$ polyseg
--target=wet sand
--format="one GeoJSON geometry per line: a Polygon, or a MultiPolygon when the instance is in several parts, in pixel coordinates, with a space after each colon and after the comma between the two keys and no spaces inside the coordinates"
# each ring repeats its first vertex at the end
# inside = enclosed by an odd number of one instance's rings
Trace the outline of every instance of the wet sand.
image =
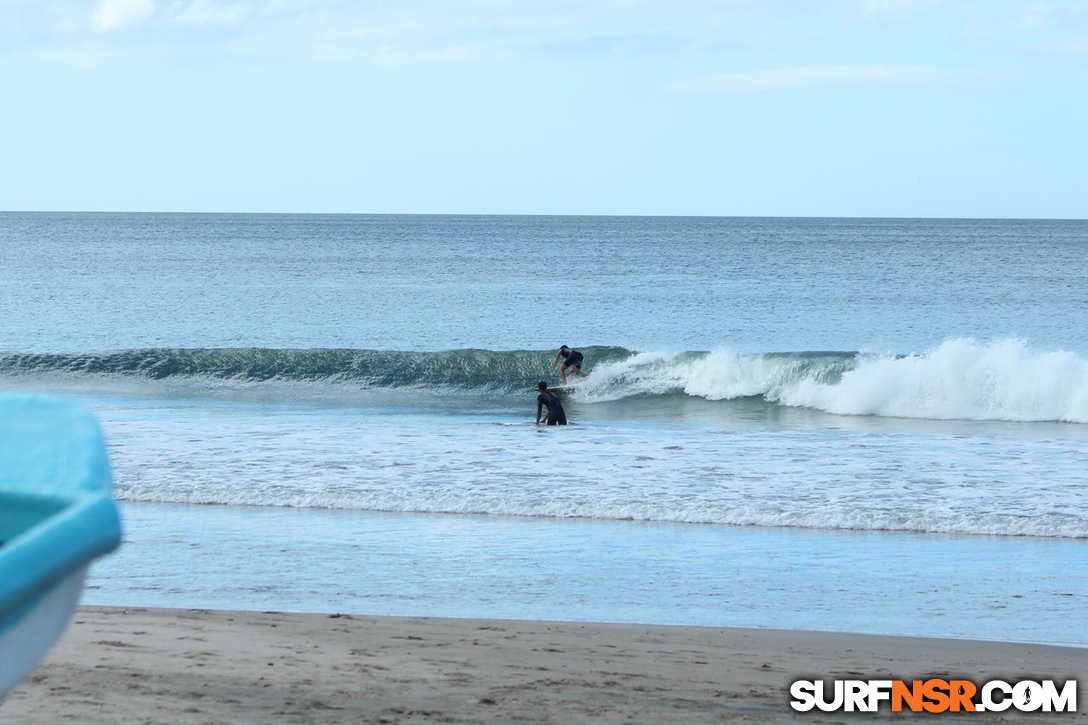
{"type": "Polygon", "coordinates": [[[789,686],[795,679],[967,679],[979,683],[992,679],[1078,679],[1078,713],[985,713],[967,717],[972,721],[1088,723],[1084,682],[1088,677],[1088,649],[941,639],[751,629],[222,611],[84,607],[46,661],[0,704],[0,723],[51,724],[67,722],[95,724],[378,723],[579,723],[851,722],[882,720],[941,720],[966,714],[869,713],[797,713],[790,708],[789,686]]]}

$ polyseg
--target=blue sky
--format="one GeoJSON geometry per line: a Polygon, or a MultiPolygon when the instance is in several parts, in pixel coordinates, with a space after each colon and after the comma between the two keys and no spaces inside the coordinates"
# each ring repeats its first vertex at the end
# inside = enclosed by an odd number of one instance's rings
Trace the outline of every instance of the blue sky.
{"type": "Polygon", "coordinates": [[[398,0],[0,0],[0,80],[4,89],[0,122],[0,210],[722,215],[1088,218],[1088,2],[1024,2],[1001,0],[603,0],[398,0]]]}

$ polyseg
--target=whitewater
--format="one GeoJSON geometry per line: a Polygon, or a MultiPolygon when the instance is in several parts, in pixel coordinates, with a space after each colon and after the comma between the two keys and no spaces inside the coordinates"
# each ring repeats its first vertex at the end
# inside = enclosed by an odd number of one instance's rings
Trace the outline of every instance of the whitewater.
{"type": "Polygon", "coordinates": [[[127,523],[127,546],[99,568],[87,596],[96,604],[209,606],[795,627],[1080,642],[1068,624],[1088,614],[1088,582],[1078,566],[1088,540],[1088,322],[1082,312],[1088,223],[1073,221],[341,216],[0,213],[0,387],[69,395],[91,408],[103,426],[127,523]],[[552,363],[560,343],[583,351],[589,376],[560,394],[573,425],[555,430],[533,426],[536,382],[559,383],[552,363]]]}

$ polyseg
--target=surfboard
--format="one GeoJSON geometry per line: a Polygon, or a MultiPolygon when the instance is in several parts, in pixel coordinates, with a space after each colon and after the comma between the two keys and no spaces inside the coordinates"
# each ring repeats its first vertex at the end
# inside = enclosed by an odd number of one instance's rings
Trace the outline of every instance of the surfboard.
{"type": "Polygon", "coordinates": [[[563,391],[576,387],[584,382],[584,378],[576,381],[569,382],[565,385],[551,386],[546,389],[550,392],[563,391]]]}

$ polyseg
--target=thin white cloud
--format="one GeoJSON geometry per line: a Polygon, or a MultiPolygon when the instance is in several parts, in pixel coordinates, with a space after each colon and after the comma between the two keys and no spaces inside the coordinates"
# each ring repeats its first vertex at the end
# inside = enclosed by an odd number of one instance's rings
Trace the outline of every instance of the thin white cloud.
{"type": "MultiPolygon", "coordinates": [[[[593,61],[661,58],[660,66],[683,63],[688,77],[711,72],[706,64],[750,67],[750,58],[809,58],[826,63],[828,47],[835,50],[835,61],[851,68],[797,68],[695,81],[689,87],[718,85],[718,90],[771,86],[788,87],[858,83],[904,84],[931,81],[943,73],[937,69],[864,65],[882,58],[920,58],[935,67],[963,62],[954,52],[965,45],[962,28],[972,26],[988,39],[1017,27],[1052,27],[1049,36],[1032,39],[1030,49],[1051,49],[1068,38],[1062,53],[1077,52],[1086,29],[1082,22],[1088,3],[1011,0],[975,6],[955,0],[587,0],[209,0],[0,0],[0,56],[84,55],[91,50],[104,60],[253,58],[308,61],[315,58],[387,65],[456,63],[481,58],[497,63],[512,59],[593,61]]],[[[1011,54],[1023,52],[1026,43],[1014,44],[1002,35],[988,42],[1011,54]]]]}
{"type": "Polygon", "coordinates": [[[685,92],[718,93],[748,93],[770,91],[865,87],[878,87],[911,86],[942,84],[964,79],[969,75],[964,72],[928,66],[908,66],[867,65],[863,66],[802,66],[723,74],[676,85],[673,90],[685,92]]]}
{"type": "Polygon", "coordinates": [[[248,2],[222,3],[211,0],[193,0],[180,8],[174,17],[180,23],[191,25],[202,25],[207,24],[230,25],[241,23],[253,15],[255,11],[252,5],[248,2]]]}
{"type": "Polygon", "coordinates": [[[1073,38],[1059,43],[1054,46],[1055,50],[1060,53],[1079,54],[1088,54],[1088,34],[1077,38],[1073,38]]]}
{"type": "Polygon", "coordinates": [[[862,16],[872,17],[891,16],[911,16],[921,14],[935,9],[940,5],[945,4],[945,0],[854,0],[858,10],[862,16]]]}
{"type": "Polygon", "coordinates": [[[1076,3],[1032,2],[1021,7],[1016,15],[1008,24],[1008,29],[1012,32],[1018,33],[1049,29],[1059,30],[1076,24],[1083,23],[1088,16],[1088,6],[1083,3],[1076,3]]]}
{"type": "Polygon", "coordinates": [[[157,9],[153,0],[101,0],[92,14],[92,21],[95,30],[100,33],[117,29],[130,24],[151,18],[157,9]]]}
{"type": "Polygon", "coordinates": [[[379,48],[371,56],[375,64],[389,66],[440,63],[486,57],[492,53],[483,48],[468,46],[458,46],[422,52],[414,52],[390,48],[379,48]]]}
{"type": "Polygon", "coordinates": [[[1022,7],[1016,19],[1010,24],[1013,31],[1024,32],[1046,27],[1053,22],[1058,10],[1053,3],[1040,3],[1036,2],[1022,7]]]}
{"type": "Polygon", "coordinates": [[[684,51],[749,37],[746,30],[793,15],[796,0],[765,6],[750,0],[457,0],[126,0],[0,0],[0,57],[15,54],[31,55],[90,42],[101,43],[104,56],[128,57],[140,45],[149,58],[235,56],[243,49],[254,57],[306,58],[319,51],[392,63],[455,60],[466,55],[462,48],[484,48],[492,57],[539,54],[586,55],[595,45],[611,55],[638,55],[666,45],[684,51]],[[143,32],[111,33],[121,28],[143,32]]]}
{"type": "Polygon", "coordinates": [[[1088,23],[1088,2],[1031,2],[1018,5],[996,14],[996,17],[973,23],[965,28],[963,36],[966,40],[975,41],[1033,35],[1044,38],[1047,33],[1061,35],[1082,30],[1088,23]]]}

